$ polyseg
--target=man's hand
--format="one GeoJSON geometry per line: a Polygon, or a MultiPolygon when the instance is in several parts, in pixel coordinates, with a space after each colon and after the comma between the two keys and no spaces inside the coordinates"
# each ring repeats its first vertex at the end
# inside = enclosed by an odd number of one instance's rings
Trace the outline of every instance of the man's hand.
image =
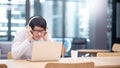
{"type": "Polygon", "coordinates": [[[48,28],[47,28],[43,38],[44,41],[50,41],[49,36],[48,28]]]}
{"type": "Polygon", "coordinates": [[[27,25],[26,28],[26,29],[28,33],[27,40],[28,38],[29,42],[32,40],[33,36],[31,27],[27,25]]]}

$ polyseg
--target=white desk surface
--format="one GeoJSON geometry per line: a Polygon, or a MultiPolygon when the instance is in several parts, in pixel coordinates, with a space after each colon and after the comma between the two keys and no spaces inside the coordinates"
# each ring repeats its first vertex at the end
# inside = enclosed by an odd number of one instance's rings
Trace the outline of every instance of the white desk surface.
{"type": "MultiPolygon", "coordinates": [[[[68,58],[62,58],[58,61],[52,61],[51,62],[64,63],[75,63],[90,62],[94,62],[95,64],[95,68],[120,68],[120,57],[80,57],[76,59],[68,58]]],[[[48,63],[51,61],[48,62],[32,62],[25,60],[0,60],[0,64],[4,64],[2,63],[7,64],[8,68],[45,68],[46,63],[48,63]]]]}

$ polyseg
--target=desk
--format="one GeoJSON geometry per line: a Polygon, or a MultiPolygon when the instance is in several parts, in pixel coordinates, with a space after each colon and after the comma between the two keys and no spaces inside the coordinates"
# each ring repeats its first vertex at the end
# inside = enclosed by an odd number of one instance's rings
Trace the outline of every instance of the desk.
{"type": "MultiPolygon", "coordinates": [[[[80,62],[78,63],[87,62],[94,62],[95,64],[95,68],[120,68],[120,57],[81,57],[76,59],[68,58],[62,58],[58,61],[55,62],[60,63],[77,63],[80,62]]],[[[8,68],[45,68],[46,63],[49,63],[47,62],[32,62],[24,60],[0,60],[0,64],[2,64],[3,63],[8,65],[8,68]]]]}
{"type": "Polygon", "coordinates": [[[81,53],[85,55],[86,53],[90,53],[91,57],[95,55],[99,52],[109,52],[109,50],[105,50],[95,49],[81,49],[77,50],[79,54],[80,53],[81,53]]]}

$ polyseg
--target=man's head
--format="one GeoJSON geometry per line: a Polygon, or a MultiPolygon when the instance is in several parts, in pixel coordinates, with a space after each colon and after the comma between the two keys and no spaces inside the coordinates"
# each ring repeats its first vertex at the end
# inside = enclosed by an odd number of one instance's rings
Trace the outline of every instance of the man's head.
{"type": "Polygon", "coordinates": [[[47,24],[44,18],[39,16],[34,16],[30,18],[29,21],[29,26],[31,27],[32,31],[31,31],[33,35],[33,39],[36,40],[38,40],[44,36],[46,32],[47,24]]]}

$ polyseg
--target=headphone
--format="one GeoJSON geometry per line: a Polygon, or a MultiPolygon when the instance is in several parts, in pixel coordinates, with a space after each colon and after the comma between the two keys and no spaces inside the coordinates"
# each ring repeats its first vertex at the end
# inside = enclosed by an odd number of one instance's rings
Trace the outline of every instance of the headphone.
{"type": "Polygon", "coordinates": [[[33,16],[31,17],[30,18],[28,22],[28,25],[34,18],[38,18],[42,16],[33,16]]]}

